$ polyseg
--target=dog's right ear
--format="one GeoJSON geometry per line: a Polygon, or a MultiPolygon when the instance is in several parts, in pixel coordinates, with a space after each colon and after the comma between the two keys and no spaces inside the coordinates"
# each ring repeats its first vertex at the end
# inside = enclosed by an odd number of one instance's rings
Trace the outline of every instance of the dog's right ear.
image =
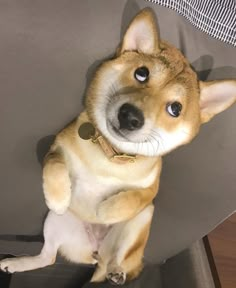
{"type": "Polygon", "coordinates": [[[159,45],[159,37],[157,29],[156,20],[154,15],[151,9],[146,8],[136,15],[130,24],[124,36],[122,44],[119,52],[120,54],[126,51],[137,51],[146,54],[151,54],[156,53],[160,50],[159,45]]]}
{"type": "Polygon", "coordinates": [[[201,119],[202,123],[208,122],[212,117],[228,108],[236,102],[236,80],[217,80],[213,81],[209,81],[205,82],[200,81],[200,105],[201,119]]]}

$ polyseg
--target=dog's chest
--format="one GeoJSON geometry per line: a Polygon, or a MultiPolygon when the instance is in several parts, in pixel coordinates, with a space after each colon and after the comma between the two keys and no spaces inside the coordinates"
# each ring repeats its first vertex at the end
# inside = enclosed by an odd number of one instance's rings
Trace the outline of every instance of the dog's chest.
{"type": "Polygon", "coordinates": [[[105,176],[95,172],[87,167],[83,161],[71,154],[70,157],[70,174],[72,186],[72,196],[71,207],[77,214],[82,215],[88,215],[92,219],[95,215],[96,208],[99,203],[110,196],[116,193],[124,187],[124,183],[119,179],[112,176],[112,173],[107,173],[105,176]]]}
{"type": "Polygon", "coordinates": [[[80,145],[80,155],[74,153],[71,149],[66,151],[67,160],[70,172],[72,187],[72,194],[71,209],[77,213],[84,220],[93,222],[93,219],[96,219],[96,213],[99,202],[100,203],[114,194],[131,189],[145,188],[151,185],[155,180],[157,173],[157,167],[150,169],[146,169],[148,165],[141,164],[137,162],[133,164],[118,165],[111,162],[98,147],[93,144],[89,146],[89,142],[87,145],[80,145]]]}
{"type": "Polygon", "coordinates": [[[72,180],[72,191],[74,199],[80,200],[80,203],[85,202],[91,205],[95,204],[99,202],[110,195],[114,193],[122,186],[119,180],[108,176],[106,177],[96,175],[84,167],[78,167],[80,165],[77,165],[77,170],[73,172],[71,176],[72,180]]]}

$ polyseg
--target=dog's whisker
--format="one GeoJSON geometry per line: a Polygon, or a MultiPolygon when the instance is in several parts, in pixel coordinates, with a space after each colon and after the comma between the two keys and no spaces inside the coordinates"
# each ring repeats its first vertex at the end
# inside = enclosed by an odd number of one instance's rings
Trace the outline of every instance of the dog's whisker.
{"type": "Polygon", "coordinates": [[[152,142],[154,142],[158,143],[157,139],[152,135],[149,135],[148,138],[148,142],[151,144],[147,146],[150,146],[151,145],[153,152],[153,156],[155,154],[155,150],[154,143],[152,142]]]}
{"type": "Polygon", "coordinates": [[[164,142],[165,144],[165,142],[161,134],[156,131],[153,129],[151,131],[153,135],[154,133],[154,138],[155,136],[159,139],[158,143],[159,141],[159,145],[161,145],[164,152],[165,148],[164,142]]]}
{"type": "Polygon", "coordinates": [[[188,132],[184,130],[182,130],[180,131],[189,136],[190,136],[192,135],[188,132]]]}
{"type": "Polygon", "coordinates": [[[156,150],[156,152],[154,148],[154,154],[158,153],[159,148],[160,144],[160,143],[159,139],[155,137],[152,135],[151,136],[155,141],[157,143],[156,150]]]}

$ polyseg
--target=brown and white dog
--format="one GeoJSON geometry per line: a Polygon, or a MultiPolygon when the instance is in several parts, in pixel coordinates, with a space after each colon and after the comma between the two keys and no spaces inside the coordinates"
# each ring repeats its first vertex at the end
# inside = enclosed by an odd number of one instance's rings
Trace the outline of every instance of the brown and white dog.
{"type": "Polygon", "coordinates": [[[158,191],[162,156],[179,146],[190,142],[197,134],[202,123],[207,122],[216,114],[224,110],[236,101],[236,80],[200,82],[188,62],[178,50],[164,41],[160,41],[156,26],[155,18],[149,9],[144,9],[132,21],[114,58],[102,64],[97,71],[88,90],[85,109],[76,120],[58,134],[55,141],[45,159],[43,171],[43,186],[46,202],[50,210],[44,226],[45,245],[38,256],[6,259],[0,262],[0,269],[12,273],[30,270],[54,264],[58,249],[70,262],[98,264],[92,281],[102,281],[106,279],[116,284],[123,284],[126,280],[137,277],[141,270],[143,253],[149,233],[154,208],[152,202],[158,191]]]}

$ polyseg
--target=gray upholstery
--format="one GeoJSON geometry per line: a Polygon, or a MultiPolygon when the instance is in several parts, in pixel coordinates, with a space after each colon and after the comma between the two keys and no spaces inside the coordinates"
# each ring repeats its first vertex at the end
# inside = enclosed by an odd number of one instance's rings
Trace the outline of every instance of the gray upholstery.
{"type": "MultiPolygon", "coordinates": [[[[54,134],[78,114],[81,109],[85,89],[93,72],[101,60],[113,54],[128,23],[140,8],[151,6],[157,14],[162,38],[168,40],[181,49],[204,79],[236,78],[236,65],[235,48],[220,42],[197,30],[183,18],[171,10],[142,0],[132,1],[121,0],[117,1],[103,0],[98,1],[88,0],[66,1],[68,0],[36,1],[1,0],[0,5],[0,38],[1,47],[0,84],[1,94],[0,129],[1,133],[0,150],[1,168],[0,179],[1,183],[0,204],[0,253],[17,254],[38,252],[42,244],[17,241],[9,241],[8,235],[30,235],[41,234],[43,221],[47,210],[43,197],[41,185],[41,160],[53,138],[54,134]]],[[[189,145],[181,148],[165,157],[160,189],[156,202],[156,209],[150,239],[146,250],[145,259],[151,263],[159,263],[181,251],[210,231],[221,221],[234,211],[236,206],[236,171],[235,167],[236,137],[235,123],[236,119],[236,105],[204,126],[198,138],[189,145]]]]}
{"type": "MultiPolygon", "coordinates": [[[[215,288],[214,282],[208,261],[203,242],[198,240],[196,243],[192,244],[189,248],[177,255],[168,260],[162,265],[152,264],[145,265],[144,271],[141,273],[140,277],[130,282],[125,284],[124,287],[129,288],[141,288],[145,287],[152,288],[215,288]]],[[[113,286],[107,282],[103,284],[97,283],[88,283],[83,286],[83,288],[100,288],[98,287],[107,288],[113,286]]]]}
{"type": "MultiPolygon", "coordinates": [[[[186,250],[168,260],[162,265],[146,263],[146,264],[139,278],[127,283],[122,287],[131,288],[141,288],[145,287],[152,288],[210,288],[215,288],[214,283],[209,265],[204,247],[202,241],[197,241],[186,250]]],[[[42,269],[21,273],[17,273],[12,276],[10,288],[40,288],[44,287],[71,288],[97,288],[101,287],[104,288],[115,287],[107,282],[103,283],[85,283],[91,276],[93,272],[93,267],[72,265],[67,263],[56,263],[58,264],[42,269]]]]}

